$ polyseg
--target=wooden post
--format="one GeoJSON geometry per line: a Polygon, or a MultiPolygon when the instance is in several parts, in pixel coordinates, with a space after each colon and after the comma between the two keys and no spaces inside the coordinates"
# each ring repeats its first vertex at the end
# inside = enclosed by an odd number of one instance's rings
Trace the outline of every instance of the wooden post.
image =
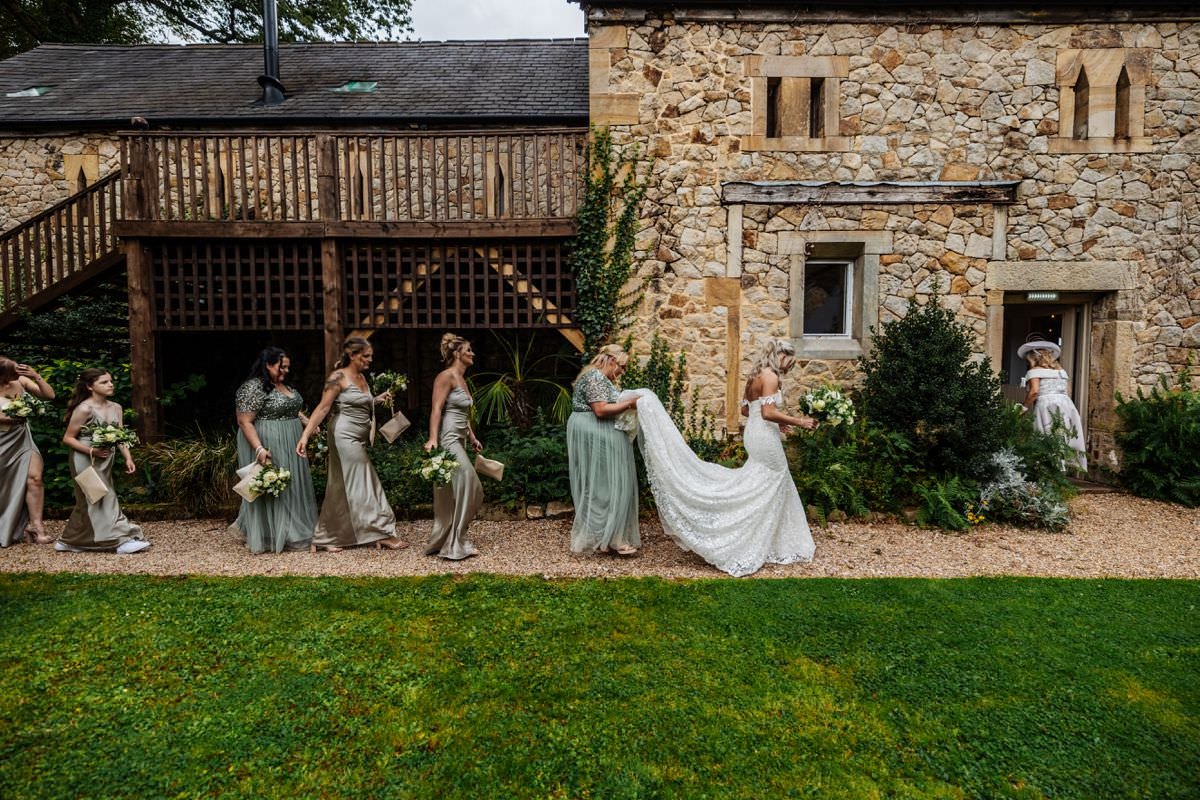
{"type": "Polygon", "coordinates": [[[158,374],[156,366],[156,339],[153,329],[150,263],[141,241],[134,238],[123,243],[126,258],[129,302],[129,321],[131,356],[131,375],[133,407],[137,415],[137,427],[143,440],[152,441],[162,438],[162,422],[157,396],[158,374]]]}
{"type": "MultiPolygon", "coordinates": [[[[326,236],[321,242],[325,368],[329,370],[341,354],[341,348],[344,337],[343,288],[343,273],[339,243],[337,239],[326,236]]],[[[318,216],[327,229],[330,223],[341,219],[338,194],[336,141],[332,135],[324,134],[317,136],[318,216]]]]}

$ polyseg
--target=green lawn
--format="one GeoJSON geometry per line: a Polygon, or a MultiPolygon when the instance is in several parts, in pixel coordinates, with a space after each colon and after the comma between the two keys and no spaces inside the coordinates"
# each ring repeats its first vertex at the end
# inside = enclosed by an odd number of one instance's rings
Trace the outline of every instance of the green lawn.
{"type": "Polygon", "coordinates": [[[0,583],[0,794],[4,798],[65,797],[846,797],[1200,797],[1200,583],[1175,581],[960,580],[560,581],[488,577],[387,580],[245,579],[8,575],[0,583]]]}

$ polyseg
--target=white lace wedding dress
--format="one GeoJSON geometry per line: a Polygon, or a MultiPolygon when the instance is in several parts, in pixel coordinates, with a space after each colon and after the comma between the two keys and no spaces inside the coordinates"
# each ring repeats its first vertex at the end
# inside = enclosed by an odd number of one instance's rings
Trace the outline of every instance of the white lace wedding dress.
{"type": "Polygon", "coordinates": [[[736,577],[754,573],[765,563],[783,564],[813,559],[814,546],[802,503],[788,469],[778,425],[762,419],[761,404],[782,402],[780,393],[751,402],[743,439],[749,460],[742,467],[733,469],[700,460],[691,450],[654,393],[640,388],[631,392],[641,396],[637,406],[638,439],[664,529],[683,549],[694,551],[712,565],[736,577]]]}

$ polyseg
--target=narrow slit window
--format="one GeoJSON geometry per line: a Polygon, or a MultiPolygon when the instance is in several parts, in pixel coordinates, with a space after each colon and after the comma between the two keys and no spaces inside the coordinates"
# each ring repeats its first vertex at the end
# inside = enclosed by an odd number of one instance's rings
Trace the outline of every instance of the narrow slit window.
{"type": "Polygon", "coordinates": [[[505,216],[507,211],[505,203],[506,197],[505,175],[501,166],[498,163],[495,168],[495,174],[493,188],[493,192],[494,208],[497,216],[505,216]]]}
{"type": "Polygon", "coordinates": [[[771,138],[777,138],[783,135],[781,129],[781,117],[779,105],[781,101],[781,94],[782,79],[778,77],[767,77],[767,102],[766,106],[767,116],[767,136],[771,138]]]}
{"type": "Polygon", "coordinates": [[[1072,138],[1081,140],[1088,139],[1089,93],[1089,85],[1085,69],[1081,68],[1074,89],[1074,109],[1072,133],[1072,138]]]}
{"type": "Polygon", "coordinates": [[[824,114],[824,95],[826,82],[824,78],[812,78],[810,84],[808,117],[809,123],[808,135],[812,138],[821,138],[825,136],[826,122],[824,114]]]}
{"type": "Polygon", "coordinates": [[[1119,139],[1128,139],[1130,135],[1130,117],[1131,113],[1130,80],[1126,68],[1122,67],[1116,86],[1115,99],[1115,121],[1114,136],[1119,139]]]}
{"type": "Polygon", "coordinates": [[[804,268],[804,335],[809,336],[824,336],[847,337],[851,335],[853,285],[853,262],[846,260],[830,261],[808,261],[804,268]]]}

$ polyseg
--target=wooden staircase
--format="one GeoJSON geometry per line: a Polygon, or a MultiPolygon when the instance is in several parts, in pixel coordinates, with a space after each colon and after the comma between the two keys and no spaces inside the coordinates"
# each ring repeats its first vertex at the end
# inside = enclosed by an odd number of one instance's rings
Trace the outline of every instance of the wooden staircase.
{"type": "Polygon", "coordinates": [[[18,321],[25,312],[37,310],[123,261],[124,255],[115,232],[115,223],[121,217],[122,194],[121,170],[117,170],[96,183],[64,200],[31,219],[0,235],[0,331],[18,321]]]}

